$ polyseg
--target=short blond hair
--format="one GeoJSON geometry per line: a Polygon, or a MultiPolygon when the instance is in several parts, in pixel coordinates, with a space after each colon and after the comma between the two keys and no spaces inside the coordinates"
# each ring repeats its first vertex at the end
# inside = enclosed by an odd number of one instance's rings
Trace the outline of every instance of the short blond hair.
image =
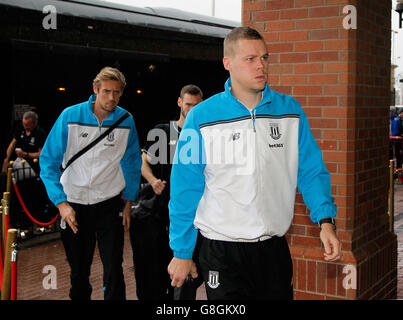
{"type": "Polygon", "coordinates": [[[104,67],[97,75],[93,81],[93,83],[99,90],[101,82],[102,81],[113,80],[118,81],[121,83],[122,87],[122,92],[126,85],[126,81],[125,77],[122,72],[115,68],[109,67],[104,67]]]}
{"type": "Polygon", "coordinates": [[[235,43],[239,40],[243,39],[250,40],[262,40],[264,43],[264,39],[258,31],[249,27],[239,27],[235,28],[225,37],[223,46],[224,52],[224,56],[233,56],[234,54],[234,49],[235,43]]]}

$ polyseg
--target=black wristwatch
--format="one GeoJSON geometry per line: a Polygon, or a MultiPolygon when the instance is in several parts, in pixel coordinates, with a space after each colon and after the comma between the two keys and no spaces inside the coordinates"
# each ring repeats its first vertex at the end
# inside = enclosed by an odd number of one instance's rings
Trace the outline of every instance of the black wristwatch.
{"type": "Polygon", "coordinates": [[[327,217],[322,219],[321,219],[318,224],[320,227],[321,229],[321,225],[324,223],[331,223],[333,225],[333,229],[336,230],[336,226],[335,221],[333,218],[327,217]]]}

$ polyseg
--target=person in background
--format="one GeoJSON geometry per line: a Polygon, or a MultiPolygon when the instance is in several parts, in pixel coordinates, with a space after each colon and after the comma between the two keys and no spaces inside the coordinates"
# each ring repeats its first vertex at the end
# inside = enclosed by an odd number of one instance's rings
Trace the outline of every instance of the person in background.
{"type": "Polygon", "coordinates": [[[26,159],[33,170],[37,173],[39,172],[39,167],[38,163],[32,160],[39,158],[46,139],[46,133],[38,124],[38,115],[33,111],[24,112],[21,125],[16,128],[13,138],[8,147],[6,153],[6,157],[3,161],[2,169],[2,173],[6,175],[10,160],[14,160],[18,157],[26,159]]]}
{"type": "Polygon", "coordinates": [[[161,138],[158,141],[160,148],[156,148],[156,141],[148,140],[142,154],[142,176],[149,184],[155,197],[150,215],[146,217],[134,216],[131,232],[131,242],[133,250],[133,257],[135,268],[137,295],[140,300],[172,300],[174,294],[167,271],[168,264],[172,257],[172,252],[169,246],[169,237],[168,233],[169,221],[168,205],[170,192],[170,177],[173,158],[178,138],[188,112],[202,101],[203,93],[199,87],[189,84],[181,89],[177,102],[180,109],[178,120],[156,125],[152,131],[161,138]]]}
{"type": "Polygon", "coordinates": [[[399,116],[395,107],[392,107],[390,111],[390,160],[396,159],[396,168],[402,168],[402,126],[401,120],[399,116]]]}

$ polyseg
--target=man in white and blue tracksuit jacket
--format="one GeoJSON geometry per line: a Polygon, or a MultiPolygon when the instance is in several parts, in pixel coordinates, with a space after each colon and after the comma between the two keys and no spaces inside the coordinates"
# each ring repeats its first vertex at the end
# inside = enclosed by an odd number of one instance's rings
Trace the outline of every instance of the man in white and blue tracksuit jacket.
{"type": "Polygon", "coordinates": [[[73,162],[61,174],[60,165],[65,168],[67,163],[73,156],[105,131],[127,112],[117,105],[124,88],[125,80],[119,70],[107,67],[102,70],[94,81],[94,94],[85,102],[66,108],[61,114],[54,125],[46,141],[40,157],[41,176],[50,199],[59,209],[62,221],[61,226],[61,234],[66,253],[71,269],[71,280],[70,299],[90,299],[92,290],[89,278],[95,245],[97,239],[104,270],[104,299],[125,299],[125,287],[122,268],[123,254],[123,235],[130,225],[130,204],[137,196],[140,180],[141,156],[138,138],[133,118],[131,115],[124,120],[107,136],[73,162]]]}
{"type": "Polygon", "coordinates": [[[295,196],[297,186],[310,210],[310,218],[314,223],[323,222],[321,237],[326,249],[325,260],[337,259],[339,254],[339,244],[331,222],[337,211],[331,195],[330,176],[322,159],[321,152],[310,131],[308,120],[299,103],[289,96],[272,91],[266,83],[268,60],[267,50],[262,38],[255,30],[248,28],[236,28],[232,33],[233,48],[237,52],[228,54],[232,59],[224,59],[224,65],[232,77],[225,83],[225,91],[206,100],[195,107],[189,112],[179,139],[171,175],[170,226],[170,245],[175,255],[168,269],[174,286],[181,286],[185,277],[190,273],[193,277],[200,271],[206,282],[207,298],[212,299],[292,299],[292,263],[285,235],[293,220],[295,196]],[[198,271],[193,263],[192,258],[198,264],[198,271]],[[194,250],[198,238],[198,250],[194,250]]]}

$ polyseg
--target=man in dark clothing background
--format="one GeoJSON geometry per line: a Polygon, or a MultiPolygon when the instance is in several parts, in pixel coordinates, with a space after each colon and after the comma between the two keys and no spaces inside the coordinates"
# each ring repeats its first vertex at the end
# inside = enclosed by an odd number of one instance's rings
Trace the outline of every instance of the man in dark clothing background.
{"type": "Polygon", "coordinates": [[[164,124],[158,124],[149,132],[146,145],[142,154],[142,176],[148,182],[150,190],[156,197],[151,210],[151,214],[145,217],[133,215],[134,221],[130,229],[137,290],[138,300],[173,300],[173,290],[167,270],[168,263],[172,258],[172,252],[169,246],[169,235],[168,231],[169,221],[168,203],[170,198],[170,174],[177,141],[186,116],[190,109],[202,101],[202,91],[196,85],[188,85],[183,87],[177,102],[180,109],[180,115],[179,120],[164,124]]]}
{"type": "Polygon", "coordinates": [[[43,146],[46,139],[46,132],[38,126],[38,116],[34,111],[29,111],[24,113],[21,125],[18,126],[14,132],[13,138],[7,149],[6,157],[3,161],[2,169],[2,173],[6,175],[8,166],[10,160],[14,160],[18,157],[26,159],[37,174],[39,170],[38,162],[34,163],[33,159],[39,158],[43,146]]]}
{"type": "MultiPolygon", "coordinates": [[[[28,205],[32,213],[35,212],[35,217],[41,219],[47,219],[49,215],[44,213],[44,208],[46,204],[47,200],[46,192],[42,183],[35,178],[40,174],[39,162],[35,161],[40,155],[47,136],[46,132],[38,125],[38,115],[33,111],[28,111],[23,114],[22,121],[16,127],[13,133],[13,137],[7,149],[5,158],[3,162],[1,174],[1,192],[6,191],[7,172],[10,161],[14,161],[13,165],[15,177],[17,181],[25,180],[19,187],[20,192],[24,198],[25,205],[28,205]]],[[[16,197],[11,197],[10,206],[14,214],[10,215],[10,225],[17,228],[29,229],[32,223],[25,214],[21,211],[22,209],[16,197]]]]}

